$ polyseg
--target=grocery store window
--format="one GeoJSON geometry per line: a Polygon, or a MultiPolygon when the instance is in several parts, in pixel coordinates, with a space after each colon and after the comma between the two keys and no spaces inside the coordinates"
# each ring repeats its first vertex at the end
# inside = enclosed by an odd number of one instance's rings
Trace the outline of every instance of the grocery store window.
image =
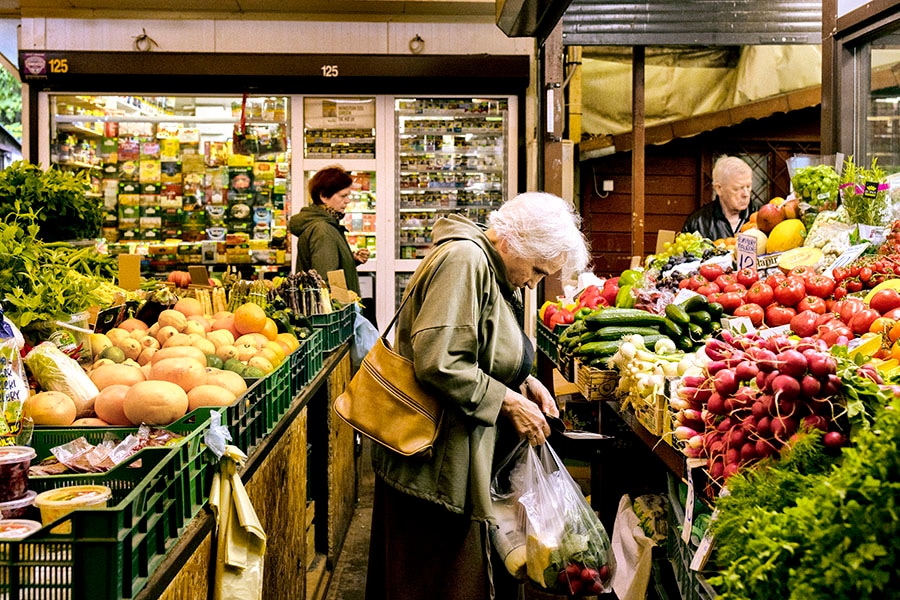
{"type": "Polygon", "coordinates": [[[868,98],[865,143],[866,164],[876,160],[878,165],[890,173],[900,171],[900,83],[897,76],[900,71],[900,33],[895,32],[881,37],[871,44],[871,83],[868,98]]]}

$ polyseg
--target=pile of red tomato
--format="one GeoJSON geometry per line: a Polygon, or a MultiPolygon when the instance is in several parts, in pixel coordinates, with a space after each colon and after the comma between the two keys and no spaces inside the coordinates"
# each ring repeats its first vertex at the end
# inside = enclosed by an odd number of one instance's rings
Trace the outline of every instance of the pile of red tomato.
{"type": "Polygon", "coordinates": [[[732,273],[715,264],[702,265],[698,273],[681,282],[680,287],[690,289],[722,305],[724,314],[749,318],[755,327],[788,325],[793,333],[801,337],[819,337],[829,345],[846,344],[849,340],[870,332],[882,334],[893,346],[884,352],[900,360],[900,291],[891,288],[879,290],[866,302],[860,298],[847,296],[847,292],[858,291],[856,284],[880,282],[896,276],[886,270],[894,264],[900,271],[900,257],[895,261],[872,257],[854,264],[842,271],[835,270],[835,279],[816,273],[812,267],[797,267],[786,273],[780,271],[761,279],[754,270],[747,269],[732,273]],[[870,274],[866,269],[881,269],[877,277],[870,274]]]}

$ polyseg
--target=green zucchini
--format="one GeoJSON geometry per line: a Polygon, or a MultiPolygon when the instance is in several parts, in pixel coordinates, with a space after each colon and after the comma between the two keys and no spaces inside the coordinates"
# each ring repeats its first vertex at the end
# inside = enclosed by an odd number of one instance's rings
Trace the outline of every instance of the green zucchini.
{"type": "Polygon", "coordinates": [[[652,335],[657,335],[661,332],[657,328],[649,327],[627,327],[609,326],[590,333],[596,335],[596,339],[605,341],[612,340],[618,340],[627,335],[634,334],[639,334],[643,336],[652,335]]]}
{"type": "Polygon", "coordinates": [[[704,331],[708,330],[712,322],[712,318],[709,312],[701,310],[689,313],[691,322],[700,326],[704,331]]]}
{"type": "Polygon", "coordinates": [[[583,321],[588,329],[596,330],[611,326],[627,327],[632,326],[659,326],[664,320],[663,316],[653,314],[640,309],[612,308],[607,308],[588,316],[583,321]]]}
{"type": "Polygon", "coordinates": [[[705,296],[698,294],[699,295],[692,296],[679,305],[688,313],[699,311],[707,311],[709,306],[708,300],[705,296]]]}
{"type": "Polygon", "coordinates": [[[690,321],[689,315],[685,309],[678,305],[673,303],[671,303],[666,306],[665,311],[666,317],[672,322],[679,325],[687,325],[690,321]]]}
{"type": "Polygon", "coordinates": [[[714,321],[719,321],[724,313],[724,307],[720,303],[716,302],[710,302],[707,310],[714,321]]]}
{"type": "Polygon", "coordinates": [[[666,318],[660,328],[660,332],[668,335],[673,338],[677,338],[683,335],[682,327],[670,319],[666,318]]]}
{"type": "Polygon", "coordinates": [[[576,354],[590,358],[592,357],[611,356],[617,352],[622,342],[619,340],[617,341],[600,341],[590,342],[579,347],[577,350],[576,354]]]}

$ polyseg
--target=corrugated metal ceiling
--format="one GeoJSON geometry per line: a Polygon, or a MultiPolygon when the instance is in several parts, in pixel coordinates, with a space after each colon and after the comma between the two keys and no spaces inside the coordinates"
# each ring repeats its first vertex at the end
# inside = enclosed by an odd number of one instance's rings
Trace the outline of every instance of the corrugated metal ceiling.
{"type": "Polygon", "coordinates": [[[639,3],[629,3],[598,0],[572,0],[562,18],[564,44],[574,46],[611,45],[631,46],[706,45],[820,44],[822,36],[822,1],[790,0],[651,0],[639,3]]]}

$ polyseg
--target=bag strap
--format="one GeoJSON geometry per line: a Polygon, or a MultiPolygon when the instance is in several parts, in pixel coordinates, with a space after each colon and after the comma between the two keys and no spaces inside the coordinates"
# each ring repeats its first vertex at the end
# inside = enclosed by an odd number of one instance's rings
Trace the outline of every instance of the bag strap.
{"type": "MultiPolygon", "coordinates": [[[[381,335],[381,337],[387,341],[387,336],[395,324],[403,307],[411,296],[414,288],[418,283],[419,279],[418,277],[408,285],[398,308],[393,317],[381,335]]],[[[423,274],[426,268],[431,266],[441,249],[446,248],[446,245],[438,245],[430,255],[425,259],[422,265],[419,277],[423,274]]]]}

